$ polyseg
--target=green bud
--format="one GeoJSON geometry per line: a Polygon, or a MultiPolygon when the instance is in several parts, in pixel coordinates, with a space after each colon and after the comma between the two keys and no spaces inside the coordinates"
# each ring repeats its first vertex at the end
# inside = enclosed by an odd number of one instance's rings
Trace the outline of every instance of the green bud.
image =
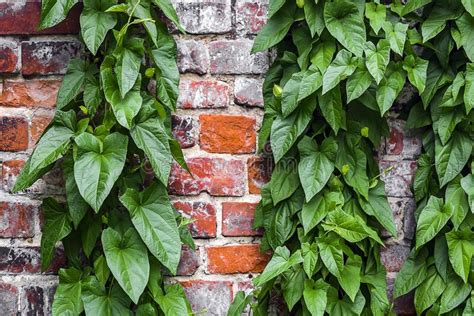
{"type": "Polygon", "coordinates": [[[330,179],[328,184],[330,189],[336,191],[342,191],[342,190],[344,186],[342,182],[340,181],[339,177],[332,175],[330,179]]]}
{"type": "Polygon", "coordinates": [[[147,78],[151,78],[153,77],[155,73],[155,69],[153,68],[147,68],[145,71],[145,75],[147,78]]]}
{"type": "Polygon", "coordinates": [[[377,186],[378,183],[378,179],[374,178],[376,179],[373,179],[371,180],[369,185],[369,189],[371,189],[377,186]]]}
{"type": "Polygon", "coordinates": [[[367,127],[363,127],[360,132],[362,134],[360,135],[366,138],[369,136],[369,128],[367,127]]]}
{"type": "Polygon", "coordinates": [[[280,86],[276,84],[274,84],[273,89],[273,94],[277,97],[281,97],[282,91],[282,90],[281,86],[280,86]]]}
{"type": "Polygon", "coordinates": [[[343,165],[342,168],[341,172],[344,176],[345,175],[350,171],[350,166],[347,164],[343,165]]]}
{"type": "Polygon", "coordinates": [[[303,8],[304,6],[304,0],[296,0],[296,4],[298,8],[303,8]]]}
{"type": "Polygon", "coordinates": [[[85,106],[81,106],[79,107],[82,112],[87,115],[88,114],[88,110],[85,106]]]}

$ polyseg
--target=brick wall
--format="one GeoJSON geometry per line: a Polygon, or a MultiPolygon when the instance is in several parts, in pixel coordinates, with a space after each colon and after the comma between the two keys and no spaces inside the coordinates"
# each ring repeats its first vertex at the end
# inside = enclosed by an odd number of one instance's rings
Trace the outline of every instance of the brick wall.
{"type": "MultiPolygon", "coordinates": [[[[253,216],[261,185],[269,179],[271,161],[256,154],[256,135],[262,116],[261,83],[269,61],[268,54],[250,55],[252,39],[265,22],[266,1],[231,0],[177,0],[175,5],[187,35],[176,35],[179,52],[179,68],[182,73],[178,110],[173,118],[174,134],[181,143],[194,177],[190,177],[179,168],[173,168],[170,184],[170,190],[175,208],[197,220],[192,225],[192,232],[198,246],[197,250],[184,249],[177,278],[183,285],[196,312],[203,311],[210,315],[224,315],[233,296],[238,290],[250,288],[252,275],[262,271],[269,256],[258,251],[258,242],[261,232],[251,229],[253,216]]],[[[39,33],[35,30],[39,15],[39,1],[0,1],[0,278],[0,314],[48,314],[56,280],[54,273],[63,262],[60,252],[47,273],[39,274],[39,246],[41,235],[41,216],[38,207],[40,198],[49,195],[62,195],[61,182],[58,173],[52,172],[24,193],[10,194],[16,176],[39,136],[52,117],[57,89],[70,57],[81,53],[82,48],[74,35],[78,30],[77,15],[81,8],[75,8],[67,21],[51,30],[39,33]]],[[[414,200],[410,191],[410,185],[416,165],[415,158],[420,149],[420,139],[404,132],[403,122],[393,118],[391,136],[384,143],[380,152],[380,164],[382,169],[393,166],[392,170],[384,176],[387,192],[395,215],[400,237],[391,241],[381,255],[392,280],[408,253],[413,231],[414,200]]],[[[402,301],[398,308],[400,312],[410,305],[402,301]]]]}

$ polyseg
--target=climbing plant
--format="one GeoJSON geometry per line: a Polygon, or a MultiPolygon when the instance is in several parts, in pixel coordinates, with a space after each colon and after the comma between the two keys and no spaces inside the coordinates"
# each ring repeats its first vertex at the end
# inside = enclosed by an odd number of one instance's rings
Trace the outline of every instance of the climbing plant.
{"type": "MultiPolygon", "coordinates": [[[[46,270],[54,257],[57,242],[62,241],[69,266],[59,271],[59,281],[52,307],[53,315],[131,315],[186,315],[192,311],[179,284],[163,285],[163,273],[176,274],[182,241],[193,248],[194,244],[187,228],[188,221],[180,216],[171,206],[166,187],[173,159],[187,169],[179,144],[171,135],[170,113],[175,109],[178,92],[179,74],[176,63],[176,45],[166,26],[159,18],[158,9],[181,30],[175,10],[168,0],[84,0],[80,20],[81,38],[87,51],[78,59],[72,59],[57,96],[55,117],[48,126],[22,170],[13,189],[16,192],[27,188],[56,165],[63,171],[66,201],[59,201],[51,197],[44,199],[42,205],[44,220],[41,248],[42,269],[46,270]]],[[[49,28],[64,20],[68,12],[78,0],[43,0],[40,28],[49,28]]]]}
{"type": "Polygon", "coordinates": [[[282,297],[285,312],[300,315],[385,315],[393,313],[387,294],[386,271],[380,261],[381,233],[383,229],[393,236],[397,234],[379,170],[374,158],[382,137],[388,134],[386,116],[404,89],[416,91],[406,125],[423,131],[423,153],[419,159],[414,188],[417,205],[416,241],[410,257],[395,281],[395,298],[415,289],[415,304],[418,315],[430,308],[429,314],[452,313],[472,315],[472,258],[474,251],[474,177],[472,173],[473,108],[474,48],[474,5],[473,1],[427,0],[412,0],[405,4],[400,2],[333,0],[270,0],[267,23],[255,39],[253,52],[275,48],[276,57],[266,76],[263,88],[265,111],[259,138],[260,150],[269,142],[275,165],[270,182],[262,188],[262,198],[255,215],[255,227],[263,227],[262,251],[271,250],[273,255],[264,272],[253,280],[255,290],[249,293],[238,292],[228,314],[237,316],[249,305],[255,315],[266,315],[271,307],[278,306],[276,297],[282,297]]]}

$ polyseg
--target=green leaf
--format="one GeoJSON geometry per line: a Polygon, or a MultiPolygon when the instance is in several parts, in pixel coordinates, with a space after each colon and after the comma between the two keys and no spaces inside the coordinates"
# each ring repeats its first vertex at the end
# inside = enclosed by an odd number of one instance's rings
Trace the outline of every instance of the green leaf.
{"type": "Polygon", "coordinates": [[[135,86],[122,98],[118,87],[118,83],[113,71],[112,67],[114,63],[112,58],[108,56],[105,58],[100,71],[103,88],[106,100],[110,103],[115,116],[117,120],[120,124],[128,129],[131,127],[133,118],[137,115],[142,105],[142,98],[140,94],[140,79],[135,82],[135,86]]]}
{"type": "Polygon", "coordinates": [[[460,276],[464,282],[464,283],[468,283],[468,278],[471,267],[471,260],[474,253],[474,233],[471,231],[457,231],[453,230],[453,231],[446,233],[446,239],[448,247],[449,259],[456,274],[460,276]]]}
{"type": "Polygon", "coordinates": [[[357,60],[349,51],[342,49],[336,56],[333,62],[329,66],[325,72],[323,76],[323,85],[322,94],[325,94],[329,91],[335,87],[343,80],[350,76],[355,70],[357,66],[357,60]]]}
{"type": "Polygon", "coordinates": [[[323,189],[330,177],[334,169],[334,162],[337,151],[337,144],[333,138],[326,138],[318,149],[316,142],[308,137],[304,137],[298,144],[298,148],[300,155],[300,161],[298,165],[298,171],[301,184],[305,193],[306,201],[310,201],[315,195],[323,189]]]}
{"type": "Polygon", "coordinates": [[[299,183],[298,173],[295,166],[289,166],[283,163],[278,163],[272,173],[270,191],[271,189],[271,195],[274,205],[288,198],[298,189],[299,183]]]}
{"type": "Polygon", "coordinates": [[[296,10],[295,2],[291,1],[287,1],[280,10],[273,15],[264,26],[260,31],[254,41],[252,49],[252,53],[260,52],[272,47],[279,43],[285,37],[294,21],[295,10],[296,10]]]}
{"type": "Polygon", "coordinates": [[[126,40],[123,46],[119,47],[113,52],[116,59],[115,68],[115,73],[117,77],[118,89],[119,87],[121,99],[125,99],[126,95],[134,86],[139,76],[140,67],[144,52],[144,40],[139,38],[131,38],[126,40]]]}
{"type": "Polygon", "coordinates": [[[468,202],[470,206],[471,212],[474,213],[474,176],[472,173],[468,175],[461,179],[461,186],[467,195],[468,197],[468,202]]]}
{"type": "Polygon", "coordinates": [[[117,24],[117,20],[114,14],[105,12],[108,8],[117,3],[117,0],[84,0],[84,8],[80,16],[81,34],[86,45],[93,55],[97,54],[98,49],[104,40],[109,30],[111,30],[117,24]]]}
{"type": "Polygon", "coordinates": [[[76,59],[71,59],[69,63],[68,68],[66,74],[63,79],[59,90],[57,95],[56,104],[56,109],[60,110],[70,103],[81,91],[85,80],[87,71],[86,64],[84,60],[76,59]]]}
{"type": "Polygon", "coordinates": [[[55,26],[66,18],[70,10],[79,0],[43,0],[41,3],[41,10],[40,23],[39,27],[41,30],[55,26]]]}
{"type": "Polygon", "coordinates": [[[299,103],[304,99],[308,97],[316,91],[322,86],[322,74],[313,66],[307,70],[303,72],[299,72],[292,75],[292,76],[285,85],[282,92],[281,101],[282,111],[283,117],[287,117],[298,107],[299,103]]]}
{"type": "Polygon", "coordinates": [[[462,13],[461,11],[451,5],[447,5],[439,3],[439,5],[435,5],[433,9],[427,19],[423,22],[422,27],[422,31],[423,41],[426,42],[434,37],[440,33],[445,27],[448,20],[453,20],[458,18],[462,13]]]}
{"type": "Polygon", "coordinates": [[[318,244],[320,258],[330,273],[339,278],[344,269],[344,263],[343,254],[342,250],[340,246],[341,241],[337,238],[331,238],[331,235],[326,235],[326,236],[318,238],[317,244],[318,244]]]}
{"type": "Polygon", "coordinates": [[[325,28],[323,13],[323,3],[316,1],[305,1],[304,10],[305,15],[305,19],[309,27],[312,37],[314,37],[317,33],[319,37],[325,28]]]}
{"type": "Polygon", "coordinates": [[[428,195],[431,181],[432,181],[433,164],[429,155],[425,153],[420,156],[417,162],[417,168],[416,172],[413,186],[414,186],[415,199],[417,202],[421,200],[428,195]]]}
{"type": "Polygon", "coordinates": [[[448,254],[447,243],[445,238],[446,237],[441,234],[441,235],[437,236],[435,240],[434,251],[433,256],[435,261],[435,265],[437,270],[439,274],[443,279],[445,281],[447,280],[448,266],[448,254]]]}
{"type": "Polygon", "coordinates": [[[426,108],[431,101],[435,95],[439,88],[446,84],[449,80],[449,76],[445,72],[443,68],[436,62],[430,61],[428,66],[427,73],[426,86],[424,91],[421,95],[422,100],[425,107],[426,108]]]}
{"type": "Polygon", "coordinates": [[[449,182],[457,176],[467,163],[472,151],[472,142],[469,137],[461,133],[455,133],[444,147],[437,138],[435,144],[435,165],[440,183],[440,187],[444,187],[449,182]]]}
{"type": "Polygon", "coordinates": [[[354,73],[349,77],[346,83],[346,87],[347,103],[349,103],[354,100],[358,98],[370,87],[372,79],[370,72],[367,69],[365,65],[362,62],[356,69],[354,73]]]}
{"type": "Polygon", "coordinates": [[[282,287],[283,297],[290,312],[296,304],[302,298],[304,289],[304,285],[305,275],[303,269],[299,267],[292,272],[291,272],[282,279],[282,287]]]}
{"type": "Polygon", "coordinates": [[[145,243],[152,254],[166,267],[175,275],[180,257],[181,244],[178,229],[173,210],[168,197],[166,189],[162,184],[155,183],[142,192],[138,192],[132,189],[128,189],[120,198],[120,200],[130,213],[132,222],[144,243],[145,243]]]}
{"type": "Polygon", "coordinates": [[[417,222],[416,239],[416,249],[418,249],[436,236],[440,231],[446,224],[451,217],[454,211],[449,204],[444,204],[442,199],[438,198],[434,196],[431,196],[427,204],[420,214],[417,222]]]}
{"type": "Polygon", "coordinates": [[[345,110],[344,112],[341,96],[340,87],[338,86],[327,93],[323,95],[320,95],[318,99],[321,112],[324,117],[328,123],[334,131],[336,136],[340,128],[345,129],[346,127],[346,121],[345,110]]]}
{"type": "Polygon", "coordinates": [[[385,5],[381,4],[373,3],[366,3],[365,6],[365,15],[368,20],[369,18],[369,22],[371,27],[374,31],[377,35],[378,34],[384,23],[386,18],[386,9],[385,5]]]}
{"type": "Polygon", "coordinates": [[[153,117],[137,123],[133,125],[130,131],[133,140],[138,147],[144,151],[154,171],[157,178],[165,185],[167,185],[173,159],[170,149],[167,133],[163,124],[158,118],[153,118],[153,117]]]}
{"type": "Polygon", "coordinates": [[[100,255],[93,263],[95,276],[96,276],[101,285],[105,285],[109,278],[110,274],[110,270],[108,266],[107,265],[104,255],[100,255]]]}
{"type": "Polygon", "coordinates": [[[378,41],[377,47],[371,42],[367,42],[365,51],[366,59],[366,65],[368,70],[378,85],[384,77],[385,71],[388,64],[390,60],[390,44],[388,40],[383,39],[378,41]]]}
{"type": "Polygon", "coordinates": [[[474,1],[472,0],[461,0],[461,2],[466,10],[467,11],[472,15],[470,16],[474,16],[474,1]]]}
{"type": "Polygon", "coordinates": [[[111,191],[114,184],[119,177],[125,164],[128,142],[128,137],[118,133],[114,133],[109,135],[104,139],[103,143],[92,134],[84,133],[75,138],[78,149],[77,156],[74,166],[74,175],[79,191],[84,199],[97,213],[102,204],[111,191]]]}
{"type": "Polygon", "coordinates": [[[83,280],[82,287],[83,287],[82,298],[86,315],[117,316],[131,316],[132,312],[128,308],[130,304],[130,300],[120,287],[119,285],[115,284],[110,289],[106,289],[103,285],[102,286],[95,276],[90,276],[83,280]]]}
{"type": "Polygon", "coordinates": [[[113,275],[123,289],[136,305],[147,284],[149,276],[150,267],[147,254],[147,250],[135,229],[129,228],[123,235],[111,228],[107,228],[102,233],[102,243],[107,263],[113,275]]]}
{"type": "Polygon", "coordinates": [[[339,298],[338,292],[334,287],[330,287],[328,291],[327,300],[326,312],[330,315],[339,315],[356,316],[361,314],[366,302],[365,298],[361,291],[358,292],[356,297],[354,301],[352,301],[346,296],[339,298]]]}
{"type": "Polygon", "coordinates": [[[157,28],[155,22],[151,13],[151,4],[149,0],[145,1],[135,0],[130,0],[130,7],[135,8],[133,12],[133,16],[139,19],[144,20],[150,20],[142,23],[143,24],[149,36],[155,45],[155,47],[158,47],[158,43],[157,41],[158,37],[157,28]]]}
{"type": "Polygon", "coordinates": [[[277,247],[270,261],[265,268],[261,275],[255,278],[253,282],[255,286],[259,286],[273,279],[297,264],[302,263],[303,259],[300,251],[297,251],[290,256],[290,251],[285,247],[277,247]]]}
{"type": "Polygon", "coordinates": [[[403,55],[403,50],[405,45],[407,32],[408,28],[408,24],[401,23],[397,23],[394,25],[388,21],[383,24],[383,28],[385,32],[387,40],[389,40],[391,49],[396,53],[401,56],[403,55]]]}
{"type": "Polygon", "coordinates": [[[12,193],[16,193],[29,187],[34,184],[34,183],[51,169],[53,165],[40,169],[31,170],[30,166],[31,156],[30,156],[23,167],[19,175],[16,180],[14,187],[12,189],[12,193]]]}
{"type": "Polygon", "coordinates": [[[41,238],[41,270],[44,271],[48,268],[54,256],[56,243],[66,237],[72,230],[72,225],[67,210],[59,205],[53,198],[47,198],[43,200],[42,207],[44,219],[43,231],[41,238]]]}
{"type": "Polygon", "coordinates": [[[96,245],[97,240],[102,232],[102,219],[99,214],[91,215],[93,214],[88,214],[81,223],[78,230],[79,230],[81,237],[84,254],[89,258],[92,252],[96,245]]]}
{"type": "Polygon", "coordinates": [[[185,32],[180,23],[176,12],[170,0],[153,0],[153,1],[160,9],[170,21],[172,21],[175,26],[182,32],[184,33],[185,32]]]}
{"type": "Polygon", "coordinates": [[[453,224],[456,231],[464,220],[469,210],[468,200],[464,190],[463,189],[460,182],[461,178],[457,176],[454,180],[449,183],[446,189],[445,195],[445,199],[446,203],[450,205],[453,210],[453,214],[451,218],[451,221],[453,224]]]}
{"type": "Polygon", "coordinates": [[[363,54],[364,46],[366,42],[366,32],[363,17],[359,12],[358,6],[351,1],[345,0],[336,0],[332,2],[326,2],[324,8],[324,17],[327,28],[330,34],[338,40],[343,46],[354,54],[360,58],[363,54]]]}
{"type": "Polygon", "coordinates": [[[424,91],[426,84],[427,73],[428,65],[428,61],[414,55],[410,55],[405,58],[403,65],[403,69],[407,71],[408,78],[411,84],[417,88],[420,94],[424,91]]]}
{"type": "Polygon", "coordinates": [[[227,316],[241,316],[245,309],[252,299],[253,295],[246,295],[244,291],[239,291],[235,296],[233,301],[231,305],[229,307],[227,314],[227,316]]]}
{"type": "Polygon", "coordinates": [[[74,161],[72,155],[67,155],[62,163],[63,177],[65,183],[66,195],[66,199],[68,207],[69,215],[76,229],[88,210],[89,206],[85,200],[81,196],[74,178],[74,161]]]}
{"type": "Polygon", "coordinates": [[[334,41],[324,40],[320,40],[322,41],[318,41],[311,55],[311,61],[312,65],[317,67],[321,73],[324,73],[331,62],[334,54],[336,50],[336,45],[334,41]]]}
{"type": "Polygon", "coordinates": [[[81,271],[74,268],[59,269],[59,283],[56,289],[52,306],[52,311],[53,315],[79,315],[83,310],[83,303],[81,299],[82,288],[81,279],[81,271]]]}
{"type": "Polygon", "coordinates": [[[301,215],[301,222],[303,226],[305,235],[307,235],[311,229],[313,229],[318,223],[322,221],[327,214],[328,210],[327,211],[325,200],[322,195],[316,195],[308,202],[303,204],[301,215]]]}
{"type": "Polygon", "coordinates": [[[338,280],[342,288],[354,303],[357,293],[358,294],[360,286],[361,278],[360,273],[361,275],[362,259],[360,256],[352,255],[348,257],[348,258],[344,266],[344,268],[338,280]]]}
{"type": "Polygon", "coordinates": [[[319,279],[316,281],[310,279],[306,279],[304,285],[303,297],[307,307],[312,316],[323,316],[326,307],[327,301],[327,292],[329,288],[329,285],[321,279],[319,279]]]}
{"type": "Polygon", "coordinates": [[[415,296],[414,301],[417,313],[421,315],[423,311],[424,311],[434,304],[441,295],[445,289],[446,285],[441,276],[437,273],[435,268],[431,268],[429,273],[426,279],[420,285],[415,292],[415,296]]]}
{"type": "Polygon", "coordinates": [[[312,118],[313,113],[317,105],[315,96],[312,96],[305,99],[291,115],[286,118],[279,116],[277,116],[272,125],[271,132],[271,146],[275,162],[278,162],[290,149],[296,141],[298,137],[302,134],[308,125],[312,118]]]}
{"type": "Polygon", "coordinates": [[[441,297],[441,301],[440,314],[446,313],[452,310],[464,302],[469,295],[472,289],[472,285],[468,283],[463,283],[463,281],[459,278],[452,274],[448,279],[447,286],[441,297]]]}
{"type": "Polygon", "coordinates": [[[422,103],[416,103],[410,110],[410,112],[405,127],[408,129],[412,129],[424,127],[432,124],[430,113],[426,111],[425,110],[422,103]]]}
{"type": "Polygon", "coordinates": [[[377,103],[379,107],[381,115],[382,116],[389,110],[404,87],[405,81],[405,75],[402,70],[398,69],[394,69],[389,72],[387,72],[386,76],[382,80],[376,91],[376,97],[377,103]]]}
{"type": "Polygon", "coordinates": [[[162,295],[158,296],[157,302],[162,310],[163,310],[165,315],[188,315],[192,314],[188,307],[184,291],[179,284],[171,284],[169,285],[165,285],[165,289],[166,295],[162,295]]]}
{"type": "Polygon", "coordinates": [[[470,63],[469,62],[466,66],[465,79],[464,102],[465,106],[466,114],[469,114],[470,112],[474,107],[474,64],[470,63]]]}
{"type": "Polygon", "coordinates": [[[427,271],[426,258],[427,260],[428,253],[426,249],[424,249],[419,252],[417,252],[413,249],[408,258],[397,275],[394,286],[394,292],[393,297],[394,299],[406,294],[412,290],[417,287],[426,279],[427,271]]]}
{"type": "Polygon", "coordinates": [[[461,35],[461,42],[465,52],[470,61],[473,62],[474,60],[474,17],[467,13],[464,13],[460,18],[456,19],[456,24],[458,28],[461,35]]]}
{"type": "Polygon", "coordinates": [[[315,270],[317,264],[318,258],[318,251],[317,244],[312,242],[311,246],[309,243],[303,243],[301,246],[302,253],[303,259],[303,268],[308,278],[311,278],[315,270]]]}
{"type": "Polygon", "coordinates": [[[63,156],[68,149],[71,143],[71,138],[75,133],[68,128],[63,126],[53,125],[45,132],[39,141],[31,157],[30,164],[30,169],[35,170],[45,168],[63,156]]]}

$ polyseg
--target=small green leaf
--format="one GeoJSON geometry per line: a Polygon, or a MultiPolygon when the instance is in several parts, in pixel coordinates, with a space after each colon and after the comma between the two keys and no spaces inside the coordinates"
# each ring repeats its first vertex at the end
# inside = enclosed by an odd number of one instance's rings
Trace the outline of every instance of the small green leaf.
{"type": "Polygon", "coordinates": [[[427,73],[428,65],[428,61],[413,55],[410,55],[405,58],[403,65],[403,69],[407,72],[410,83],[417,88],[420,94],[424,91],[426,84],[427,73]]]}
{"type": "Polygon", "coordinates": [[[83,280],[82,285],[83,289],[82,294],[82,299],[84,303],[84,308],[86,315],[128,316],[132,315],[131,311],[129,310],[130,300],[117,283],[113,284],[110,289],[106,289],[103,285],[102,286],[95,276],[90,276],[83,280]]]}
{"type": "Polygon", "coordinates": [[[451,217],[454,211],[449,204],[444,204],[442,199],[432,196],[431,196],[427,204],[420,214],[418,220],[417,224],[416,237],[416,249],[418,249],[436,236],[440,231],[446,224],[451,217]]]}
{"type": "Polygon", "coordinates": [[[323,76],[323,86],[322,93],[323,95],[335,87],[343,80],[350,76],[355,70],[357,66],[356,62],[358,58],[354,58],[350,52],[346,50],[341,50],[336,56],[333,62],[329,66],[325,72],[323,76]]]}
{"type": "Polygon", "coordinates": [[[427,278],[420,285],[415,292],[415,296],[414,301],[417,313],[421,315],[423,311],[424,311],[434,304],[441,295],[445,289],[446,285],[442,278],[436,271],[437,270],[432,267],[429,272],[427,278]]]}
{"type": "Polygon", "coordinates": [[[290,256],[290,251],[285,247],[277,247],[270,261],[265,268],[261,275],[255,278],[253,282],[255,286],[260,286],[278,276],[292,267],[304,261],[299,250],[290,256]]]}
{"type": "Polygon", "coordinates": [[[59,283],[55,293],[52,305],[52,311],[53,315],[79,315],[83,310],[83,303],[81,299],[82,288],[81,279],[81,271],[74,268],[59,269],[59,283]]]}
{"type": "Polygon", "coordinates": [[[109,30],[111,30],[117,24],[117,20],[114,14],[105,12],[108,8],[117,3],[117,0],[84,0],[84,8],[80,17],[81,31],[82,37],[87,47],[93,55],[97,54],[98,49],[104,40],[109,30]]]}
{"type": "Polygon", "coordinates": [[[383,28],[386,34],[386,38],[389,40],[391,49],[396,53],[401,56],[403,55],[403,50],[405,45],[407,32],[408,28],[408,24],[401,23],[397,23],[394,25],[388,21],[383,24],[383,28]]]}
{"type": "Polygon", "coordinates": [[[394,299],[406,294],[412,290],[417,287],[426,279],[427,271],[426,258],[427,260],[428,253],[426,249],[423,249],[418,253],[413,249],[408,258],[397,275],[394,286],[394,299]]]}
{"type": "Polygon", "coordinates": [[[474,253],[474,234],[471,230],[457,231],[453,230],[450,232],[446,233],[446,239],[448,247],[449,259],[456,274],[460,276],[464,282],[464,283],[468,283],[468,278],[471,267],[471,260],[474,253]]]}
{"type": "Polygon", "coordinates": [[[304,286],[303,297],[307,307],[312,316],[323,316],[326,307],[327,301],[327,292],[329,288],[329,285],[321,279],[319,279],[316,281],[309,279],[305,281],[304,286]]]}
{"type": "Polygon", "coordinates": [[[377,43],[377,47],[371,42],[367,43],[365,51],[366,59],[366,65],[368,70],[378,85],[383,78],[385,73],[386,68],[390,60],[390,44],[388,40],[382,39],[377,43]]]}
{"type": "Polygon", "coordinates": [[[446,313],[451,311],[458,306],[464,302],[471,292],[472,288],[472,285],[468,283],[464,283],[460,278],[455,275],[450,275],[448,278],[447,286],[441,297],[440,314],[446,313]]]}
{"type": "Polygon", "coordinates": [[[77,59],[70,60],[66,74],[63,79],[59,90],[57,95],[56,104],[56,109],[60,110],[70,103],[80,92],[83,86],[86,76],[87,69],[85,61],[77,59]]]}
{"type": "Polygon", "coordinates": [[[361,282],[361,276],[362,258],[356,255],[352,255],[348,257],[348,258],[344,266],[344,268],[338,280],[342,288],[346,293],[352,301],[355,301],[356,295],[358,294],[361,282]]]}
{"type": "Polygon", "coordinates": [[[139,76],[140,67],[144,52],[144,43],[143,39],[137,38],[131,38],[126,40],[123,46],[117,48],[113,54],[116,59],[115,68],[114,67],[121,98],[124,99],[129,91],[133,88],[139,76]]]}
{"type": "Polygon", "coordinates": [[[331,90],[327,93],[323,95],[319,96],[318,100],[321,111],[322,114],[337,136],[338,130],[346,128],[346,117],[342,102],[341,94],[339,85],[337,87],[331,90]]]}
{"type": "Polygon", "coordinates": [[[444,147],[440,141],[436,138],[435,147],[435,165],[441,187],[444,187],[446,184],[457,176],[467,163],[472,151],[472,142],[469,137],[461,133],[455,133],[444,147]]]}
{"type": "Polygon", "coordinates": [[[349,77],[346,83],[347,104],[354,100],[358,98],[370,87],[372,80],[371,74],[362,62],[357,68],[353,74],[349,77]]]}
{"type": "Polygon", "coordinates": [[[66,18],[70,10],[75,4],[79,2],[78,0],[43,0],[41,3],[41,10],[40,23],[39,27],[41,30],[55,26],[66,18]]]}
{"type": "Polygon", "coordinates": [[[330,273],[339,278],[344,269],[344,263],[343,254],[342,250],[340,246],[341,241],[337,238],[331,238],[331,235],[326,235],[326,236],[319,238],[317,242],[319,250],[319,254],[322,261],[330,273]]]}
{"type": "Polygon", "coordinates": [[[368,20],[369,18],[369,22],[371,27],[374,31],[377,35],[378,34],[384,23],[386,18],[386,6],[382,4],[372,3],[366,3],[365,6],[365,15],[368,20]]]}

